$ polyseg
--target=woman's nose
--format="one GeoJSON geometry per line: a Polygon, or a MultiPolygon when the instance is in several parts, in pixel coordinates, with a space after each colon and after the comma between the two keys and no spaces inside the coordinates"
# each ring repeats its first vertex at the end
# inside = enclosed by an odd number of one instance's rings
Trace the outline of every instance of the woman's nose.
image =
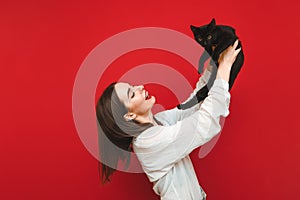
{"type": "Polygon", "coordinates": [[[144,87],[143,85],[138,85],[140,86],[136,86],[136,91],[139,91],[137,90],[141,91],[145,88],[144,87]]]}
{"type": "Polygon", "coordinates": [[[137,85],[137,90],[143,90],[144,88],[144,86],[143,85],[139,85],[138,87],[137,85]]]}

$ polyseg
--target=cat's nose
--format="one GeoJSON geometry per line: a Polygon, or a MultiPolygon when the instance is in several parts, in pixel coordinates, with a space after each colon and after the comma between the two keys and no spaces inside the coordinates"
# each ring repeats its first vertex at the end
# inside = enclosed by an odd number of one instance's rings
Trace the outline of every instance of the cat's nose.
{"type": "Polygon", "coordinates": [[[204,45],[208,44],[206,43],[208,42],[204,41],[204,45]]]}

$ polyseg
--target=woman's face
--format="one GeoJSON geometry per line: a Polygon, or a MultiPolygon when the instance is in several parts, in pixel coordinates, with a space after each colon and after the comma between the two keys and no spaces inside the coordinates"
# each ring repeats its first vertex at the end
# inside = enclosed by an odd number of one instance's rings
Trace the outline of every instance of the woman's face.
{"type": "Polygon", "coordinates": [[[146,116],[151,110],[155,102],[155,97],[150,95],[144,88],[145,87],[141,85],[139,86],[133,86],[127,83],[120,82],[115,85],[115,91],[121,102],[123,102],[128,111],[135,114],[139,116],[146,116]]]}

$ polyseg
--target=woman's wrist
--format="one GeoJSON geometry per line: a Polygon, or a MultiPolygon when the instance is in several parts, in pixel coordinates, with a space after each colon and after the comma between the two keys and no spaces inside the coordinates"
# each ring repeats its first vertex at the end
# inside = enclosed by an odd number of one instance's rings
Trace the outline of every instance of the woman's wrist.
{"type": "Polygon", "coordinates": [[[217,73],[217,78],[220,78],[228,82],[229,82],[230,73],[231,67],[232,65],[230,63],[222,62],[221,64],[220,62],[217,73]]]}

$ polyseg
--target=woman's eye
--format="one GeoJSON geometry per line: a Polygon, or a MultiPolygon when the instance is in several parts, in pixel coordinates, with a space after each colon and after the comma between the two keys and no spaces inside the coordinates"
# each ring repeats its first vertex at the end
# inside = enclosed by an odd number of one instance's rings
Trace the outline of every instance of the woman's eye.
{"type": "Polygon", "coordinates": [[[133,92],[131,97],[132,99],[135,95],[135,92],[133,92]]]}
{"type": "Polygon", "coordinates": [[[210,35],[208,35],[207,38],[209,40],[213,37],[210,35]]]}

